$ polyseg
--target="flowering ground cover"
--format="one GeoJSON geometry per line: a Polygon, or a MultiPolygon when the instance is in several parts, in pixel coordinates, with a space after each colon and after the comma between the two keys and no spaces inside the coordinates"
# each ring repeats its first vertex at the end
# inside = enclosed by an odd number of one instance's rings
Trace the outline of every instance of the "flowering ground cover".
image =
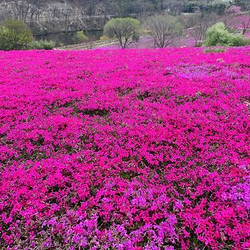
{"type": "Polygon", "coordinates": [[[223,53],[205,53],[202,48],[143,50],[43,51],[0,52],[0,249],[103,249],[146,250],[167,249],[250,249],[250,48],[232,48],[223,53]]]}

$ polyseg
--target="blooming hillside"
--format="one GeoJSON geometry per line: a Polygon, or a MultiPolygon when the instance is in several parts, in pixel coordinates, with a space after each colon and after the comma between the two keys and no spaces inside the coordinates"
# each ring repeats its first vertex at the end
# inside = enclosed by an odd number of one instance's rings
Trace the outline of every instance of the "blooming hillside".
{"type": "Polygon", "coordinates": [[[38,52],[34,51],[0,52],[0,249],[103,249],[146,250],[167,249],[250,249],[250,48],[229,49],[223,53],[206,53],[200,48],[159,50],[132,50],[68,52],[64,51],[38,52]]]}

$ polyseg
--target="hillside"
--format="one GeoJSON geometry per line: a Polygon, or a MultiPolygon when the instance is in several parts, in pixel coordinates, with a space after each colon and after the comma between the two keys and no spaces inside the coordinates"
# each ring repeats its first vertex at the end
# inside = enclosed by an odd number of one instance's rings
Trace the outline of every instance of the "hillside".
{"type": "Polygon", "coordinates": [[[28,23],[34,32],[35,33],[46,33],[62,31],[73,31],[81,29],[88,30],[101,30],[106,21],[112,17],[133,15],[139,18],[144,15],[162,12],[167,12],[171,14],[177,14],[182,12],[209,11],[223,12],[227,3],[215,1],[200,1],[166,0],[101,0],[75,0],[71,1],[61,0],[2,0],[0,3],[0,23],[9,18],[20,19],[28,23]]]}

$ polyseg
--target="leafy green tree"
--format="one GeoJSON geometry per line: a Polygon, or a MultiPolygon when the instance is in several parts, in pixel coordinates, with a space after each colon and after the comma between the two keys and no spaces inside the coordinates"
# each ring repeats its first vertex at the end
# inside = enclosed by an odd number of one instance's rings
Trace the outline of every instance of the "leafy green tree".
{"type": "Polygon", "coordinates": [[[4,24],[4,25],[0,27],[0,49],[3,50],[11,50],[26,49],[33,40],[33,38],[32,34],[30,30],[26,25],[26,24],[19,20],[7,20],[4,24]]]}
{"type": "Polygon", "coordinates": [[[242,46],[246,45],[246,41],[242,35],[239,35],[231,33],[228,31],[224,23],[220,22],[213,25],[207,30],[204,45],[207,46],[242,46]]]}
{"type": "Polygon", "coordinates": [[[176,17],[168,15],[158,15],[156,16],[150,17],[146,22],[146,27],[149,29],[150,35],[153,39],[156,47],[163,48],[167,47],[168,46],[174,42],[174,39],[182,34],[183,28],[182,24],[180,23],[176,17]]]}
{"type": "Polygon", "coordinates": [[[104,27],[104,35],[110,38],[116,38],[119,42],[121,48],[125,48],[134,41],[139,39],[140,31],[140,23],[138,20],[131,18],[114,18],[107,22],[104,27]]]}

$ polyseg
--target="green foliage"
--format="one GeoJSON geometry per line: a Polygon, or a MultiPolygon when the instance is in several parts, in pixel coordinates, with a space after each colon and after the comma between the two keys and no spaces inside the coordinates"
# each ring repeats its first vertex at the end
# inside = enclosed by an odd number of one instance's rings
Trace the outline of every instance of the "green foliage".
{"type": "Polygon", "coordinates": [[[44,50],[51,50],[55,48],[55,42],[46,40],[41,40],[37,41],[34,41],[30,43],[30,47],[31,49],[44,50]]]}
{"type": "Polygon", "coordinates": [[[198,2],[185,2],[183,8],[183,12],[188,13],[193,13],[197,10],[199,10],[199,6],[200,7],[198,2]]]}
{"type": "Polygon", "coordinates": [[[219,15],[223,15],[225,12],[228,6],[228,4],[226,3],[215,3],[211,4],[205,5],[200,6],[200,9],[202,13],[217,13],[219,15]]]}
{"type": "Polygon", "coordinates": [[[242,35],[230,33],[227,29],[224,23],[216,23],[207,30],[204,45],[207,46],[244,46],[246,45],[246,41],[242,35]]]}
{"type": "Polygon", "coordinates": [[[226,49],[220,48],[208,48],[203,51],[206,53],[222,53],[226,52],[226,49]]]}
{"type": "MultiPolygon", "coordinates": [[[[166,8],[166,6],[163,6],[163,0],[114,0],[116,1],[112,1],[117,4],[117,10],[119,17],[127,17],[132,14],[139,13],[143,13],[144,11],[151,12],[158,12],[166,8]]],[[[177,0],[173,0],[175,1],[177,0]]]]}
{"type": "Polygon", "coordinates": [[[88,37],[84,34],[84,31],[78,31],[76,35],[76,39],[78,43],[82,43],[88,41],[88,37]]]}
{"type": "Polygon", "coordinates": [[[223,15],[225,12],[229,4],[230,3],[225,2],[213,1],[208,2],[196,0],[189,1],[187,0],[185,2],[184,0],[183,12],[188,13],[194,13],[197,11],[199,11],[204,14],[207,13],[216,13],[220,15],[223,15]]]}
{"type": "Polygon", "coordinates": [[[231,41],[231,46],[244,46],[248,45],[246,43],[246,41],[243,35],[237,34],[238,35],[232,34],[231,33],[232,37],[231,39],[232,43],[231,41]]]}
{"type": "Polygon", "coordinates": [[[7,20],[4,24],[4,25],[0,27],[0,49],[3,50],[10,50],[27,49],[30,42],[31,43],[32,42],[33,38],[32,34],[30,30],[26,25],[26,24],[19,20],[7,20]]]}
{"type": "Polygon", "coordinates": [[[199,42],[195,44],[194,47],[202,47],[202,42],[199,42]]]}
{"type": "Polygon", "coordinates": [[[149,30],[150,30],[150,34],[154,40],[155,46],[162,48],[166,47],[173,43],[174,39],[182,34],[183,28],[182,24],[180,23],[176,17],[168,15],[158,15],[156,16],[151,17],[146,21],[146,25],[149,30]]]}
{"type": "Polygon", "coordinates": [[[245,38],[245,43],[246,47],[248,45],[250,45],[250,38],[245,38]]]}
{"type": "Polygon", "coordinates": [[[104,36],[101,36],[99,40],[102,42],[104,42],[108,40],[108,38],[107,37],[103,35],[104,36]]]}
{"type": "Polygon", "coordinates": [[[204,41],[205,46],[227,46],[231,45],[231,35],[224,24],[225,23],[217,23],[213,25],[207,30],[206,34],[205,43],[204,41]]]}
{"type": "Polygon", "coordinates": [[[140,31],[140,23],[138,20],[131,18],[114,18],[107,22],[105,26],[104,27],[104,35],[110,38],[114,38],[118,39],[121,48],[126,48],[131,42],[136,41],[139,39],[140,31]]]}

